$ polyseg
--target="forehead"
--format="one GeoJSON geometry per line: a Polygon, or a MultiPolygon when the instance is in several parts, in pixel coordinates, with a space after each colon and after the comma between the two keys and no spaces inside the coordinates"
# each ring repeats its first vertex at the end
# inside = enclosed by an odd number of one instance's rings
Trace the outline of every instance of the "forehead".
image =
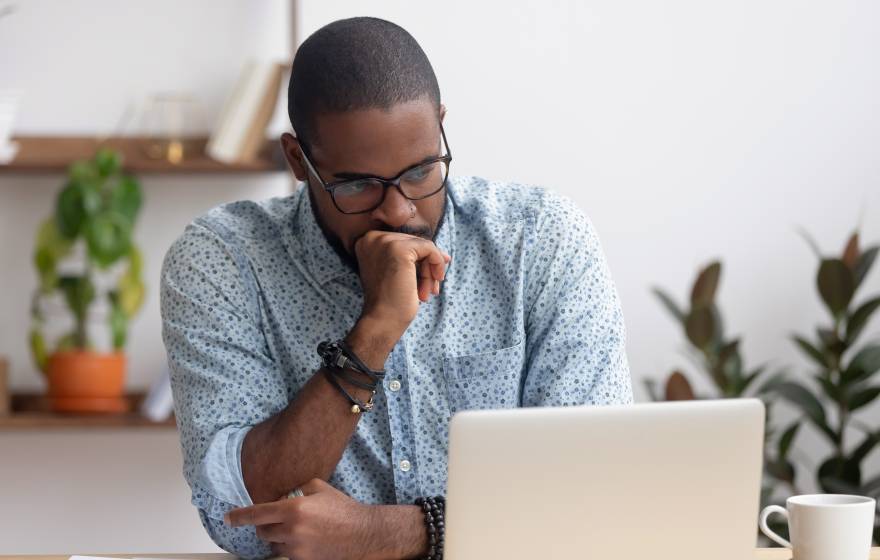
{"type": "Polygon", "coordinates": [[[315,123],[318,141],[314,146],[309,146],[316,165],[330,173],[347,171],[368,173],[380,176],[392,176],[404,168],[425,158],[439,154],[440,139],[439,118],[436,107],[429,99],[425,98],[394,105],[387,109],[367,109],[320,115],[316,117],[315,123]]]}

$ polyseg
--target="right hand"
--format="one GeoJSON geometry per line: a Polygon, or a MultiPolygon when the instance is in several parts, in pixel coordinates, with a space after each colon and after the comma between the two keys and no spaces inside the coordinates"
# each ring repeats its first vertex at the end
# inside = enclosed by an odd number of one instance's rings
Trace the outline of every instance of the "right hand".
{"type": "Polygon", "coordinates": [[[430,241],[416,236],[393,232],[369,231],[358,239],[354,246],[364,293],[364,303],[361,318],[383,329],[393,339],[392,347],[417,315],[420,302],[427,302],[431,294],[439,295],[441,282],[445,277],[446,267],[452,258],[430,241]]]}

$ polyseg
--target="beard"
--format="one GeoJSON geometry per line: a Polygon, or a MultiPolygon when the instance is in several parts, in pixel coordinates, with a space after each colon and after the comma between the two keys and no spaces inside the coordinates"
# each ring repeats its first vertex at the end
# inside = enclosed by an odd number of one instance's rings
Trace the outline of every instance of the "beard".
{"type": "MultiPolygon", "coordinates": [[[[314,217],[326,240],[343,262],[347,266],[357,274],[359,274],[359,266],[356,257],[348,251],[342,241],[325,223],[321,217],[310,185],[306,184],[306,188],[309,196],[314,217]]],[[[416,227],[405,225],[395,228],[383,223],[371,230],[376,231],[393,232],[416,236],[433,242],[439,230],[445,219],[448,201],[445,195],[445,187],[442,191],[444,199],[441,215],[435,230],[428,225],[416,227]]]]}

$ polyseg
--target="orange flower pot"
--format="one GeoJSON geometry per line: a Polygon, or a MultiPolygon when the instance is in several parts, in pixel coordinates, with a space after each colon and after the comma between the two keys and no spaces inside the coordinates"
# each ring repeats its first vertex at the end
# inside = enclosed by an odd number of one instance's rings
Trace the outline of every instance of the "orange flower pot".
{"type": "Polygon", "coordinates": [[[129,402],[123,397],[126,363],[126,359],[124,353],[99,353],[79,350],[55,352],[49,359],[47,366],[48,391],[50,404],[53,410],[61,412],[125,412],[129,410],[129,402]]]}

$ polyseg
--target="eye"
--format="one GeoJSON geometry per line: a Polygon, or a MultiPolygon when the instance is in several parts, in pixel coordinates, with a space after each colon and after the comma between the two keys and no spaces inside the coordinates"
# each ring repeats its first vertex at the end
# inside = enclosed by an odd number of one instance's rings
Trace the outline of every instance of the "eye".
{"type": "Polygon", "coordinates": [[[431,173],[434,166],[430,164],[415,168],[407,172],[404,177],[404,180],[411,182],[419,182],[425,180],[431,173]]]}
{"type": "Polygon", "coordinates": [[[355,181],[349,182],[337,186],[334,192],[338,196],[355,196],[363,193],[374,186],[374,182],[367,180],[359,180],[355,181]]]}

